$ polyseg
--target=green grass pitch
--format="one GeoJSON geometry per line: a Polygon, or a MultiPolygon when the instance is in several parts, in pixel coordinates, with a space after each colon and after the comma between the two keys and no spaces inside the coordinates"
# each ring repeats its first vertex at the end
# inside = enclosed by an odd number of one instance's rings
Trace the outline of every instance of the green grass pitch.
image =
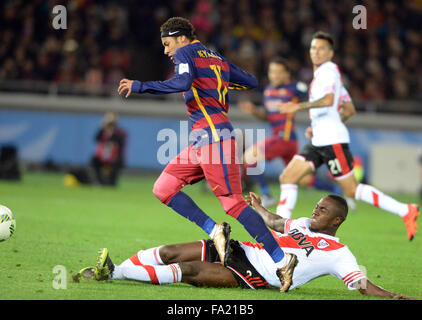
{"type": "MultiPolygon", "coordinates": [[[[346,300],[369,299],[356,291],[349,291],[340,280],[328,276],[319,278],[286,294],[281,294],[276,290],[257,290],[197,288],[186,284],[177,284],[158,286],[131,281],[97,282],[93,280],[83,280],[79,283],[72,282],[71,275],[83,267],[95,264],[98,248],[108,247],[114,263],[120,263],[139,250],[165,244],[193,241],[207,237],[202,230],[160,203],[152,194],[152,187],[156,177],[122,177],[118,189],[89,186],[70,188],[64,186],[62,174],[26,173],[21,183],[0,181],[0,203],[12,209],[17,220],[16,232],[11,239],[0,243],[0,300],[54,299],[63,300],[116,299],[169,300],[266,300],[289,299],[293,300],[332,299],[346,300]],[[66,281],[59,284],[66,289],[54,289],[53,278],[66,274],[66,281]],[[54,271],[56,266],[64,266],[66,273],[54,271]]],[[[359,201],[357,211],[350,214],[337,235],[343,243],[347,244],[358,260],[359,265],[364,266],[370,280],[388,290],[422,299],[422,230],[411,243],[407,240],[405,227],[399,217],[359,201]]],[[[250,241],[249,236],[240,224],[223,212],[218,200],[211,194],[204,191],[202,184],[187,186],[184,190],[216,221],[228,221],[232,226],[232,239],[250,241]]],[[[310,216],[314,205],[325,193],[301,189],[293,218],[310,216]]],[[[403,202],[418,202],[416,195],[394,195],[403,202]]],[[[273,184],[273,193],[278,196],[278,186],[273,184]]]]}

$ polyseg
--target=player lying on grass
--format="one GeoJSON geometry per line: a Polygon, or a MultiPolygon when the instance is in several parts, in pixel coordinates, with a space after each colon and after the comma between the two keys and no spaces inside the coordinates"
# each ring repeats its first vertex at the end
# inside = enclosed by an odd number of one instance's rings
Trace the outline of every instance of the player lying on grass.
{"type": "MultiPolygon", "coordinates": [[[[107,249],[102,249],[95,267],[83,268],[74,278],[77,282],[81,276],[98,280],[135,280],[159,285],[180,282],[188,283],[192,285],[224,288],[235,287],[257,289],[280,288],[280,281],[276,274],[276,265],[266,251],[257,243],[235,241],[231,239],[225,267],[220,262],[219,256],[212,240],[201,240],[195,242],[161,246],[140,251],[119,265],[115,265],[111,260],[107,249]]],[[[284,251],[294,253],[298,258],[298,264],[294,270],[290,290],[323,275],[331,275],[342,280],[349,290],[357,289],[364,295],[402,299],[413,299],[403,295],[390,292],[372,283],[360,270],[355,258],[348,248],[335,237],[336,231],[346,218],[348,210],[347,204],[344,199],[336,195],[330,195],[321,199],[313,211],[311,218],[285,219],[266,210],[261,204],[261,199],[255,194],[251,192],[247,199],[251,206],[260,214],[271,229],[277,241],[284,251]]]]}

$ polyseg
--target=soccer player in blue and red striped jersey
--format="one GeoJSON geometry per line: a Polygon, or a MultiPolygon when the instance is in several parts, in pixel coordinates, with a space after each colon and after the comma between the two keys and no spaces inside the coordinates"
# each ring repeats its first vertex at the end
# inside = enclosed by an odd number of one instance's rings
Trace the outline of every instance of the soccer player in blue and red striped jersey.
{"type": "MultiPolygon", "coordinates": [[[[258,161],[271,161],[277,158],[281,158],[286,166],[298,152],[298,147],[297,134],[295,130],[294,117],[294,113],[280,113],[279,108],[279,103],[292,102],[297,102],[308,97],[308,88],[305,83],[292,81],[292,77],[290,68],[286,60],[280,57],[275,57],[270,62],[268,68],[268,76],[269,84],[264,88],[263,97],[263,106],[260,107],[249,101],[242,101],[238,105],[243,111],[269,123],[272,130],[272,136],[251,146],[245,151],[244,158],[244,171],[243,178],[247,176],[247,168],[256,166],[258,161]]],[[[341,190],[336,184],[328,180],[320,178],[314,175],[308,175],[301,179],[299,184],[306,187],[313,187],[317,189],[340,194],[341,190]]],[[[262,194],[262,203],[264,207],[269,207],[277,204],[277,200],[272,197],[270,193],[270,189],[263,173],[249,176],[259,184],[262,194]]]]}
{"type": "MultiPolygon", "coordinates": [[[[280,57],[276,57],[271,60],[268,67],[268,77],[269,83],[265,88],[263,94],[263,107],[258,107],[250,101],[242,101],[238,105],[243,111],[269,123],[272,130],[272,136],[248,148],[245,152],[244,157],[245,167],[253,167],[260,161],[270,161],[276,158],[281,158],[286,166],[298,151],[298,144],[295,130],[293,114],[284,114],[280,113],[278,105],[282,102],[296,101],[303,100],[307,95],[307,85],[301,82],[293,82],[291,79],[291,71],[286,61],[280,57]]],[[[276,204],[276,200],[271,197],[269,188],[263,173],[251,176],[260,186],[263,195],[262,200],[265,207],[271,206],[276,204]]]]}
{"type": "Polygon", "coordinates": [[[197,40],[191,23],[186,18],[174,17],[166,21],[160,28],[164,53],[175,63],[175,76],[169,80],[141,82],[136,80],[122,79],[118,89],[119,94],[126,92],[126,98],[133,92],[140,93],[165,94],[179,92],[183,93],[189,117],[192,122],[192,134],[195,140],[169,163],[154,184],[153,193],[162,202],[181,215],[200,226],[213,239],[223,264],[228,250],[229,225],[225,223],[216,223],[203,211],[195,203],[187,194],[180,190],[187,184],[193,184],[205,178],[221,204],[225,212],[239,221],[253,238],[264,247],[278,267],[277,273],[282,284],[280,291],[285,292],[290,287],[293,271],[298,259],[295,255],[284,253],[266,226],[261,216],[244,201],[242,194],[239,163],[236,159],[236,145],[233,128],[227,116],[229,107],[228,98],[228,89],[242,90],[255,88],[258,84],[254,76],[242,70],[220,55],[210,50],[197,40]]]}

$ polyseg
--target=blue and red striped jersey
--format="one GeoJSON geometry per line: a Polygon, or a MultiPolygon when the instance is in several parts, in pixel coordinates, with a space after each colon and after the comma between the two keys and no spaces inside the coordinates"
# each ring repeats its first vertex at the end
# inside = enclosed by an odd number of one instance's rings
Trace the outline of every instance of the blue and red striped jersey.
{"type": "Polygon", "coordinates": [[[279,106],[279,102],[297,102],[307,96],[307,85],[299,81],[299,83],[291,83],[275,87],[269,84],[264,91],[264,107],[267,113],[267,119],[271,126],[273,134],[281,137],[285,140],[296,140],[297,138],[294,125],[294,114],[284,114],[280,113],[279,106]]]}
{"type": "Polygon", "coordinates": [[[140,93],[146,92],[154,94],[163,94],[179,92],[183,92],[188,114],[192,123],[192,132],[195,138],[194,145],[203,145],[231,138],[233,133],[233,128],[227,116],[229,108],[228,89],[243,90],[255,88],[258,84],[254,76],[242,70],[220,55],[207,48],[197,40],[176,50],[173,56],[175,67],[175,74],[173,78],[165,81],[133,82],[132,91],[140,93]]]}

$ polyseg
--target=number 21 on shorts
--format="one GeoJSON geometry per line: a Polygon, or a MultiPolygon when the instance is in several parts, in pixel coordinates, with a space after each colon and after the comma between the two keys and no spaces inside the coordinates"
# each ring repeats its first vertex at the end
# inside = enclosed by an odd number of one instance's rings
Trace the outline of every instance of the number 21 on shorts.
{"type": "Polygon", "coordinates": [[[328,161],[328,165],[329,169],[332,174],[332,175],[336,175],[342,173],[342,171],[339,160],[336,158],[335,158],[328,161]]]}

